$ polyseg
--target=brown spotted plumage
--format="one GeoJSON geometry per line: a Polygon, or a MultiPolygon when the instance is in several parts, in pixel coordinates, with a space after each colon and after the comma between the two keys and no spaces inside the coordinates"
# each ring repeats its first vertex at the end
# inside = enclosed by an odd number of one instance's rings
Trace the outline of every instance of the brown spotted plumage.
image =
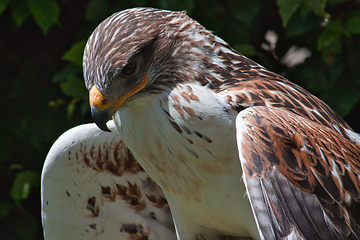
{"type": "MultiPolygon", "coordinates": [[[[156,183],[146,174],[125,145],[117,132],[107,133],[103,132],[93,124],[86,124],[72,129],[63,134],[53,145],[45,161],[42,176],[42,216],[45,239],[58,239],[81,240],[96,239],[100,240],[107,239],[136,240],[176,239],[175,231],[172,220],[170,211],[163,193],[156,183]]],[[[115,130],[114,124],[110,123],[110,128],[115,130]]]]}
{"type": "MultiPolygon", "coordinates": [[[[145,8],[134,8],[117,13],[102,22],[89,39],[84,52],[84,76],[86,85],[90,92],[90,104],[95,123],[103,130],[108,131],[106,123],[112,116],[125,144],[145,171],[162,189],[171,210],[179,240],[197,240],[240,239],[247,236],[256,239],[360,239],[360,161],[360,135],[356,133],[332,110],[323,102],[305,90],[277,74],[271,72],[237,52],[221,39],[187,16],[185,12],[175,12],[145,8]]],[[[127,229],[144,232],[135,225],[130,225],[127,229]]],[[[147,195],[151,203],[160,197],[147,195]]]]}

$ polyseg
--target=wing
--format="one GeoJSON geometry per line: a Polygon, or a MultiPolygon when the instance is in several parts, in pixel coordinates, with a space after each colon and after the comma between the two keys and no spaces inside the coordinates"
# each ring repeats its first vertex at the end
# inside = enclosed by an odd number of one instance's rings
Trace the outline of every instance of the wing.
{"type": "Polygon", "coordinates": [[[176,239],[174,227],[170,211],[163,193],[159,187],[148,176],[136,161],[128,149],[123,143],[112,122],[108,122],[112,133],[103,132],[94,124],[81,125],[66,132],[55,142],[48,154],[43,168],[42,179],[42,217],[45,239],[123,239],[176,239]]]}
{"type": "Polygon", "coordinates": [[[236,120],[237,140],[239,155],[243,171],[243,177],[259,232],[262,239],[356,239],[360,239],[360,146],[354,143],[357,137],[357,143],[360,139],[356,133],[352,134],[353,141],[343,136],[335,130],[285,110],[262,106],[248,107],[239,113],[236,120]]]}

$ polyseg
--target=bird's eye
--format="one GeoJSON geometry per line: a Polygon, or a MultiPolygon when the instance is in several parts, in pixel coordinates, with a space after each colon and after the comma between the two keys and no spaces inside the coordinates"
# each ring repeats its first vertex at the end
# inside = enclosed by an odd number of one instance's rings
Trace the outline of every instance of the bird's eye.
{"type": "Polygon", "coordinates": [[[120,74],[124,77],[130,77],[136,74],[136,73],[138,69],[138,65],[136,59],[131,59],[128,63],[122,70],[120,74]]]}

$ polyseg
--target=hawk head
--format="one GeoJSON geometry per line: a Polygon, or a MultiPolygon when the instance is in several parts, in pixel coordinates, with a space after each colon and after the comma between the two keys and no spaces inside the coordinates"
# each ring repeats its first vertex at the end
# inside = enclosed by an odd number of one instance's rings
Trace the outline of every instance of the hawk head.
{"type": "Polygon", "coordinates": [[[83,62],[85,83],[90,93],[90,102],[93,119],[100,129],[107,131],[106,123],[119,108],[131,102],[131,100],[144,94],[155,94],[173,86],[180,81],[191,81],[204,74],[200,73],[204,67],[199,66],[204,58],[212,52],[207,49],[197,50],[206,47],[203,42],[209,38],[213,40],[214,36],[198,23],[187,16],[185,12],[176,12],[146,8],[135,8],[116,13],[105,20],[97,27],[90,37],[85,48],[83,62]]]}

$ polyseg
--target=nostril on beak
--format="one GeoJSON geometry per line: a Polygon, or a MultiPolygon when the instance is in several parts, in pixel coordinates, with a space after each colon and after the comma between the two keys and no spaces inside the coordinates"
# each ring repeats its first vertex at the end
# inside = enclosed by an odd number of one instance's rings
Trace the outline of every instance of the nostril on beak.
{"type": "Polygon", "coordinates": [[[101,102],[101,106],[102,104],[103,106],[107,104],[109,102],[107,101],[109,100],[105,99],[101,102]]]}

